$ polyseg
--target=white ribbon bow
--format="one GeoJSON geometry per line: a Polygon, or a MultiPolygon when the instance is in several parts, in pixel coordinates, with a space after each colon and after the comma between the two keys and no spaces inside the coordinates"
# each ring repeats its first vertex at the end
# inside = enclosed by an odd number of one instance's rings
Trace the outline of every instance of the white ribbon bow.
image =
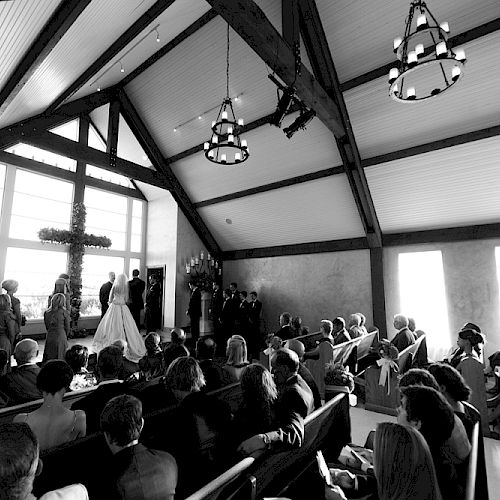
{"type": "Polygon", "coordinates": [[[387,384],[387,394],[390,395],[390,373],[392,368],[394,371],[398,371],[398,365],[394,360],[390,359],[384,357],[376,361],[378,365],[381,369],[379,380],[379,386],[383,386],[387,384]]]}

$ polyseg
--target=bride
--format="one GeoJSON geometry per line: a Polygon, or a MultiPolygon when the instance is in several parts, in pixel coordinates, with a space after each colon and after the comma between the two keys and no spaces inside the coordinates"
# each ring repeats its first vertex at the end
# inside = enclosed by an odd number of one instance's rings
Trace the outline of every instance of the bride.
{"type": "Polygon", "coordinates": [[[110,292],[109,301],[110,306],[99,324],[94,337],[92,348],[94,352],[99,353],[103,348],[108,346],[118,339],[123,339],[127,341],[128,345],[128,350],[124,356],[129,360],[136,363],[146,354],[146,349],[141,335],[126,303],[129,296],[128,277],[124,274],[119,274],[116,279],[110,292]]]}

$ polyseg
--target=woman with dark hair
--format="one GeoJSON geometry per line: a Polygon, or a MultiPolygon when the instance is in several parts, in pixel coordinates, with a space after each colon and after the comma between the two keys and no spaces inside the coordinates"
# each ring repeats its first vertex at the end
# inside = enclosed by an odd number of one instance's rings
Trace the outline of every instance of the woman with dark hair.
{"type": "Polygon", "coordinates": [[[47,332],[46,342],[42,361],[45,362],[52,359],[57,359],[64,360],[68,345],[67,338],[70,332],[70,316],[65,306],[66,302],[65,296],[61,293],[57,293],[52,296],[50,308],[44,314],[44,320],[47,332]]]}
{"type": "Polygon", "coordinates": [[[21,313],[21,307],[20,300],[13,295],[17,292],[19,284],[17,280],[9,279],[2,282],[2,288],[5,289],[10,299],[11,309],[13,314],[15,335],[11,345],[13,345],[12,349],[14,349],[16,340],[20,335],[21,326],[23,326],[25,321],[21,313]]]}
{"type": "Polygon", "coordinates": [[[71,411],[62,404],[63,396],[68,389],[73,377],[73,372],[70,367],[65,361],[57,360],[49,360],[42,368],[37,377],[37,387],[43,395],[43,403],[38,409],[30,413],[21,413],[14,418],[14,422],[24,422],[28,424],[38,438],[41,450],[48,449],[84,436],[86,432],[86,414],[81,410],[71,411]]]}
{"type": "Polygon", "coordinates": [[[160,346],[160,338],[159,334],[155,332],[150,332],[145,338],[146,355],[139,360],[139,368],[142,378],[146,381],[164,374],[164,357],[163,352],[160,346]]]}
{"type": "Polygon", "coordinates": [[[70,386],[70,390],[74,391],[91,387],[97,384],[95,376],[87,371],[87,366],[89,357],[88,348],[82,345],[75,344],[65,353],[65,360],[72,369],[74,374],[70,386]]]}
{"type": "MultiPolygon", "coordinates": [[[[447,363],[456,368],[464,355],[464,350],[457,340],[457,347],[453,348],[450,353],[443,361],[443,362],[447,363]]],[[[459,333],[460,338],[460,332],[464,331],[473,330],[478,333],[482,335],[482,343],[484,343],[484,337],[479,326],[471,322],[467,322],[461,329],[459,333]]],[[[479,357],[481,352],[479,344],[476,351],[479,357]]],[[[465,334],[466,336],[470,334],[465,334]]]]}

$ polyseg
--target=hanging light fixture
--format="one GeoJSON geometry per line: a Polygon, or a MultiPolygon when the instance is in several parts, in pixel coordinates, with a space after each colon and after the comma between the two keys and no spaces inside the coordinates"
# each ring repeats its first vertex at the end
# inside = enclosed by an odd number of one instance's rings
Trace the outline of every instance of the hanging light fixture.
{"type": "Polygon", "coordinates": [[[394,39],[393,49],[398,59],[397,65],[390,70],[389,77],[390,88],[389,93],[394,100],[401,102],[417,102],[440,94],[452,87],[463,75],[463,69],[466,62],[464,51],[460,49],[453,51],[448,43],[449,27],[447,21],[439,24],[423,0],[412,0],[410,6],[410,10],[407,18],[404,37],[398,37],[394,39]]]}
{"type": "Polygon", "coordinates": [[[227,46],[226,69],[226,96],[223,101],[216,120],[212,122],[212,135],[210,140],[204,143],[204,147],[205,157],[211,162],[223,165],[232,165],[246,161],[249,156],[248,146],[246,140],[241,140],[240,135],[244,123],[242,118],[236,119],[233,108],[231,99],[229,96],[229,51],[230,47],[229,30],[229,23],[227,26],[227,46]]]}

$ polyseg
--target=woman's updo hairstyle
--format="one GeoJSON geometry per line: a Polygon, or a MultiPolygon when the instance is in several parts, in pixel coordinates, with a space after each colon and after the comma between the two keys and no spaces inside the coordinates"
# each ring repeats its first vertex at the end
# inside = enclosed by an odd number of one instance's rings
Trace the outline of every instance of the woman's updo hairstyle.
{"type": "Polygon", "coordinates": [[[484,344],[485,338],[483,334],[471,328],[467,328],[462,330],[458,334],[459,337],[464,340],[468,340],[470,343],[472,348],[476,351],[479,356],[482,351],[478,344],[484,344]]]}

